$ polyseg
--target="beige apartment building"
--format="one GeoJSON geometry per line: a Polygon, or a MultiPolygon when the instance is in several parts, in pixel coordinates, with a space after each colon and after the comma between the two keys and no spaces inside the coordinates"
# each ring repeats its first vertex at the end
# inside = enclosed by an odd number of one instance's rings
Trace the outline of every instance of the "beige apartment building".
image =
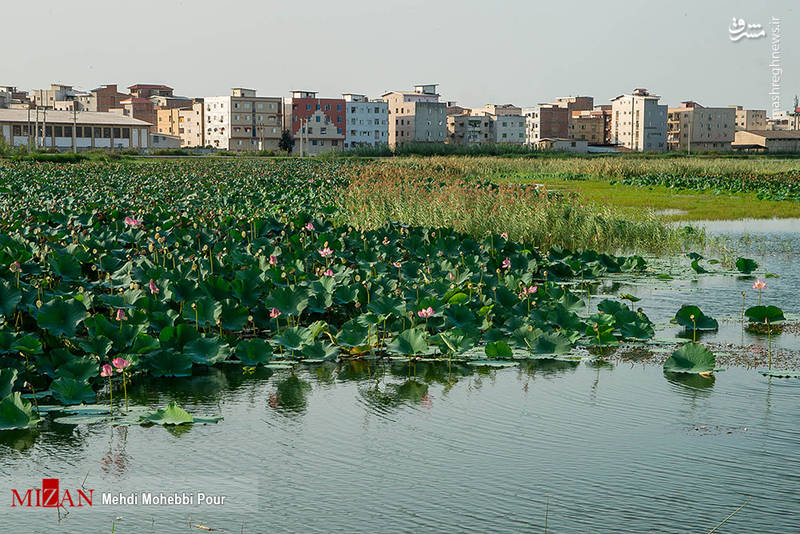
{"type": "Polygon", "coordinates": [[[667,135],[668,150],[723,151],[729,151],[734,138],[736,113],[736,109],[729,107],[705,107],[693,101],[684,101],[680,107],[668,108],[667,135]]]}
{"type": "Polygon", "coordinates": [[[439,102],[439,95],[436,91],[436,83],[425,85],[416,85],[413,92],[392,91],[381,96],[389,107],[389,145],[393,148],[401,144],[411,142],[427,142],[442,143],[446,141],[447,133],[446,102],[439,102]]]}
{"type": "Polygon", "coordinates": [[[539,146],[539,141],[546,138],[557,139],[568,139],[569,111],[567,107],[554,104],[541,104],[531,108],[526,108],[523,110],[526,123],[525,130],[526,145],[534,147],[539,146]]]}
{"type": "Polygon", "coordinates": [[[190,107],[170,109],[159,109],[157,112],[157,123],[158,133],[175,136],[179,138],[181,147],[205,147],[204,110],[204,104],[203,99],[195,99],[190,107]]]}
{"type": "Polygon", "coordinates": [[[594,105],[594,99],[590,96],[576,96],[574,97],[558,97],[554,103],[554,105],[568,109],[570,116],[573,112],[580,111],[589,111],[593,109],[594,105]]]}
{"type": "Polygon", "coordinates": [[[447,116],[447,143],[457,145],[470,145],[491,144],[495,143],[495,133],[494,129],[495,123],[492,117],[487,114],[473,114],[468,112],[447,116]]]}
{"type": "Polygon", "coordinates": [[[730,108],[735,109],[736,114],[735,127],[736,130],[767,130],[767,115],[766,110],[745,109],[741,106],[729,106],[730,108]]]}
{"type": "Polygon", "coordinates": [[[667,123],[667,106],[658,103],[660,96],[649,93],[645,88],[637,88],[632,93],[621,95],[612,99],[611,138],[612,144],[617,144],[634,151],[665,151],[667,147],[666,139],[667,123]]]}
{"type": "Polygon", "coordinates": [[[521,114],[521,108],[510,104],[499,105],[489,104],[479,108],[463,108],[450,101],[447,108],[447,143],[462,145],[489,144],[505,143],[520,144],[525,144],[525,119],[521,114]]]}
{"type": "Polygon", "coordinates": [[[234,88],[229,96],[204,97],[204,145],[216,148],[234,151],[277,150],[282,132],[282,97],[261,97],[256,95],[256,89],[234,88]]]}

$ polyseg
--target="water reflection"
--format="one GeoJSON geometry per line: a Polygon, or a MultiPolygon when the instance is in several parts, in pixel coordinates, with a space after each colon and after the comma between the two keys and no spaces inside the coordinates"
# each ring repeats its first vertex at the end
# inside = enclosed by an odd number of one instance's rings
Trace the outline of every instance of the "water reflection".
{"type": "Polygon", "coordinates": [[[689,393],[690,396],[695,397],[699,394],[709,394],[709,390],[713,387],[716,379],[713,373],[706,376],[690,373],[674,373],[665,371],[664,376],[670,383],[679,386],[677,389],[689,393]]]}

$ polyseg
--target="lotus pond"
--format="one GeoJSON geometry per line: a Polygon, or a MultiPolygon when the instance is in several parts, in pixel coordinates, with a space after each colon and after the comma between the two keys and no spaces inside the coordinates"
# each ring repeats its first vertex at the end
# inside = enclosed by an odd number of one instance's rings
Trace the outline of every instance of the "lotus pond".
{"type": "Polygon", "coordinates": [[[350,163],[236,163],[226,178],[224,164],[165,165],[165,183],[110,173],[119,168],[86,164],[69,167],[20,165],[2,170],[0,257],[0,464],[6,496],[13,487],[35,487],[37,478],[55,477],[105,493],[195,491],[227,495],[225,507],[99,506],[89,510],[39,510],[8,515],[14,529],[82,531],[165,532],[217,528],[242,532],[355,530],[362,531],[522,531],[547,527],[562,532],[623,530],[708,531],[747,501],[724,525],[736,531],[791,524],[798,473],[788,466],[797,444],[796,355],[797,232],[767,230],[759,238],[720,226],[708,231],[730,238],[724,258],[703,252],[664,258],[540,247],[499,232],[478,237],[451,229],[407,226],[402,220],[362,229],[347,223],[336,200],[340,188],[365,168],[350,163]]]}

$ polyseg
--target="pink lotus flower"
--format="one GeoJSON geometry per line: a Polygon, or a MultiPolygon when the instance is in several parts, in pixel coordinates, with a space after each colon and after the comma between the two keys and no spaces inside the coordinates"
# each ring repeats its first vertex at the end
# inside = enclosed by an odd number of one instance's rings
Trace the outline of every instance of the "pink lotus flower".
{"type": "Polygon", "coordinates": [[[427,309],[423,309],[417,312],[417,315],[421,318],[427,319],[427,318],[431,317],[434,313],[434,311],[432,307],[428,307],[427,309]]]}
{"type": "Polygon", "coordinates": [[[753,289],[759,290],[759,291],[764,289],[767,287],[766,282],[765,280],[757,279],[753,285],[753,289]]]}
{"type": "Polygon", "coordinates": [[[333,254],[333,252],[329,247],[325,247],[322,249],[318,250],[318,252],[323,258],[327,258],[333,254]]]}
{"type": "Polygon", "coordinates": [[[507,232],[503,232],[502,234],[501,232],[501,236],[502,238],[507,240],[508,238],[508,234],[507,232]]]}
{"type": "Polygon", "coordinates": [[[113,375],[113,370],[111,365],[106,364],[101,367],[101,371],[100,376],[104,378],[109,377],[113,375]]]}
{"type": "Polygon", "coordinates": [[[111,363],[116,369],[118,373],[122,373],[121,372],[132,364],[129,361],[120,357],[116,357],[118,358],[113,359],[111,363]]]}
{"type": "Polygon", "coordinates": [[[530,295],[535,294],[538,290],[538,286],[531,286],[527,288],[527,293],[530,295]]]}
{"type": "Polygon", "coordinates": [[[116,320],[121,322],[122,321],[126,320],[126,318],[127,318],[123,309],[118,309],[116,313],[116,320]]]}
{"type": "Polygon", "coordinates": [[[402,265],[401,262],[397,261],[392,264],[395,268],[401,268],[402,265]]]}
{"type": "Polygon", "coordinates": [[[272,318],[276,318],[280,316],[281,315],[281,311],[274,307],[273,307],[270,313],[270,317],[272,318]]]}
{"type": "Polygon", "coordinates": [[[506,270],[510,269],[511,265],[510,259],[508,258],[507,258],[503,260],[502,264],[502,268],[506,270]]]}
{"type": "Polygon", "coordinates": [[[332,277],[333,275],[333,271],[330,269],[328,269],[322,273],[324,274],[322,275],[332,277]]]}
{"type": "Polygon", "coordinates": [[[18,261],[14,261],[9,267],[9,270],[14,273],[18,273],[21,272],[21,267],[18,261]]]}
{"type": "Polygon", "coordinates": [[[313,231],[314,229],[314,225],[310,222],[305,225],[305,229],[309,231],[313,231]]]}
{"type": "Polygon", "coordinates": [[[129,217],[125,217],[124,221],[125,225],[133,227],[138,227],[142,226],[142,222],[139,220],[129,217]]]}
{"type": "Polygon", "coordinates": [[[277,265],[278,262],[276,256],[272,255],[270,255],[269,260],[269,265],[277,265]]]}
{"type": "Polygon", "coordinates": [[[160,290],[159,289],[155,284],[152,278],[149,282],[149,288],[150,292],[154,295],[159,294],[160,290]]]}
{"type": "Polygon", "coordinates": [[[388,237],[384,237],[382,241],[383,246],[384,245],[388,245],[390,243],[390,239],[389,241],[388,237]]]}

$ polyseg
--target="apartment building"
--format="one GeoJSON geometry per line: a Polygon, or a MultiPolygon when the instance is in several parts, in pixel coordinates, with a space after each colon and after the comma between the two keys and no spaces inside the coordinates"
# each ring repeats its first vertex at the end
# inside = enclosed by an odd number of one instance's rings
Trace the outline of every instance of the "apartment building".
{"type": "Polygon", "coordinates": [[[136,84],[128,87],[131,96],[139,98],[149,99],[154,96],[159,96],[172,97],[174,90],[168,86],[160,84],[136,84]]]}
{"type": "Polygon", "coordinates": [[[735,126],[736,130],[767,130],[767,115],[766,110],[745,109],[741,106],[728,106],[736,110],[736,119],[735,126]]]}
{"type": "Polygon", "coordinates": [[[294,140],[293,153],[309,155],[343,150],[346,137],[347,115],[347,104],[344,98],[318,98],[315,91],[292,91],[292,96],[286,99],[285,108],[284,129],[289,130],[294,140]]]}
{"type": "Polygon", "coordinates": [[[488,114],[479,112],[475,114],[468,112],[463,112],[447,116],[447,135],[446,142],[449,144],[469,146],[469,145],[492,144],[496,142],[495,123],[492,116],[488,114]]]}
{"type": "Polygon", "coordinates": [[[382,97],[388,105],[389,113],[389,145],[393,148],[401,144],[411,142],[427,142],[444,143],[447,136],[447,119],[446,112],[447,104],[439,101],[439,95],[436,90],[437,84],[416,85],[413,92],[394,91],[385,93],[382,97]]]}
{"type": "Polygon", "coordinates": [[[389,119],[388,104],[382,100],[371,100],[362,94],[345,93],[343,97],[346,107],[346,120],[344,149],[362,146],[372,146],[387,145],[389,141],[389,119]]]}
{"type": "Polygon", "coordinates": [[[26,146],[64,150],[115,149],[134,148],[149,149],[148,123],[129,117],[112,113],[82,112],[76,115],[71,112],[51,110],[42,110],[22,109],[0,109],[0,135],[12,146],[26,146]]]}
{"type": "Polygon", "coordinates": [[[666,139],[667,121],[667,106],[658,103],[660,96],[649,93],[645,88],[637,88],[631,93],[618,96],[612,100],[612,143],[620,145],[634,151],[665,151],[667,147],[666,139]]]}
{"type": "Polygon", "coordinates": [[[71,85],[57,84],[51,84],[50,89],[37,89],[33,91],[32,98],[34,106],[43,109],[57,109],[57,106],[63,108],[67,106],[63,102],[75,100],[76,92],[71,85]]]}
{"type": "Polygon", "coordinates": [[[233,151],[278,150],[282,129],[283,106],[281,97],[260,97],[254,89],[233,88],[230,96],[213,96],[204,98],[204,146],[233,151]]]}
{"type": "Polygon", "coordinates": [[[525,118],[522,114],[522,109],[518,107],[509,105],[504,105],[497,109],[501,113],[487,114],[493,119],[494,125],[494,143],[500,143],[525,144],[526,138],[526,122],[525,118]]]}
{"type": "Polygon", "coordinates": [[[554,105],[568,109],[571,117],[573,112],[580,111],[589,111],[593,109],[594,103],[593,97],[589,96],[576,96],[574,97],[558,97],[554,103],[554,105]]]}
{"type": "Polygon", "coordinates": [[[604,131],[603,144],[610,145],[612,137],[612,131],[611,127],[612,105],[594,105],[593,111],[600,113],[603,119],[604,123],[604,131]]]}
{"type": "Polygon", "coordinates": [[[554,104],[540,104],[534,107],[526,108],[523,110],[526,124],[525,126],[526,130],[525,135],[527,145],[533,147],[538,146],[540,140],[545,138],[562,139],[568,138],[569,124],[569,109],[565,106],[561,106],[554,104]]]}
{"type": "Polygon", "coordinates": [[[800,130],[800,108],[797,108],[794,112],[786,111],[780,111],[774,112],[771,118],[767,119],[767,129],[771,130],[788,131],[800,130]]]}
{"type": "Polygon", "coordinates": [[[149,99],[139,97],[129,96],[119,102],[119,107],[109,108],[109,112],[143,121],[151,124],[151,132],[157,132],[157,121],[156,110],[152,103],[149,99]]]}
{"type": "Polygon", "coordinates": [[[678,107],[668,108],[667,133],[667,144],[669,150],[721,151],[729,151],[734,138],[736,115],[736,109],[729,107],[705,107],[693,101],[685,101],[678,107]]]}
{"type": "Polygon", "coordinates": [[[569,119],[568,126],[568,135],[569,139],[578,140],[584,140],[593,145],[605,144],[605,111],[591,109],[587,110],[573,111],[569,119]]]}
{"type": "Polygon", "coordinates": [[[0,109],[20,109],[29,108],[31,103],[27,91],[19,91],[16,86],[0,86],[0,109]]]}
{"type": "Polygon", "coordinates": [[[158,133],[179,137],[181,147],[205,147],[204,106],[203,99],[195,99],[190,107],[157,110],[157,127],[158,133]]]}

